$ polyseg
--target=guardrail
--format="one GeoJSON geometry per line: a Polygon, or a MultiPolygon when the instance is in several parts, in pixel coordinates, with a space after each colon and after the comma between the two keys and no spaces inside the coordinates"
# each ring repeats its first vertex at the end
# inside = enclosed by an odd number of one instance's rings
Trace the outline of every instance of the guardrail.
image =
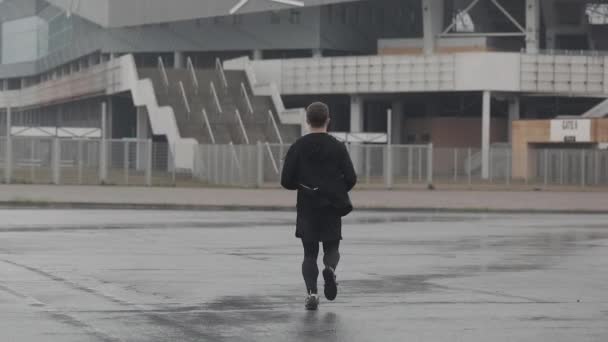
{"type": "Polygon", "coordinates": [[[213,81],[211,81],[210,84],[210,91],[217,109],[219,114],[223,113],[223,110],[220,102],[219,99],[215,85],[213,81]]]}
{"type": "Polygon", "coordinates": [[[235,109],[235,114],[237,118],[241,132],[245,142],[245,144],[249,145],[249,138],[240,113],[238,109],[235,109]]]}
{"type": "Polygon", "coordinates": [[[188,115],[188,118],[190,118],[191,113],[191,109],[184,86],[182,81],[179,81],[179,85],[182,98],[185,107],[188,115]]]}
{"type": "Polygon", "coordinates": [[[278,140],[279,144],[283,144],[284,143],[277,123],[272,112],[272,110],[269,110],[268,113],[269,117],[276,135],[277,135],[278,140]]]}
{"type": "Polygon", "coordinates": [[[241,93],[244,98],[246,106],[250,113],[250,115],[253,115],[254,114],[254,110],[248,93],[244,84],[245,83],[241,83],[241,93]]]}
{"type": "Polygon", "coordinates": [[[228,88],[228,84],[224,69],[223,65],[220,59],[218,57],[216,60],[216,71],[218,72],[220,80],[221,80],[222,84],[226,90],[228,88]]]}
{"type": "Polygon", "coordinates": [[[162,80],[165,87],[168,92],[169,89],[169,81],[167,72],[164,64],[163,59],[160,55],[158,58],[158,67],[161,74],[162,80]]]}
{"type": "Polygon", "coordinates": [[[195,68],[190,57],[188,57],[187,60],[187,69],[189,70],[193,86],[195,90],[195,93],[198,94],[199,92],[199,83],[195,68]]]}
{"type": "Polygon", "coordinates": [[[203,121],[205,124],[205,125],[207,128],[212,144],[215,144],[216,142],[215,137],[213,133],[213,131],[211,127],[210,121],[207,114],[206,110],[203,107],[202,111],[203,121]]]}

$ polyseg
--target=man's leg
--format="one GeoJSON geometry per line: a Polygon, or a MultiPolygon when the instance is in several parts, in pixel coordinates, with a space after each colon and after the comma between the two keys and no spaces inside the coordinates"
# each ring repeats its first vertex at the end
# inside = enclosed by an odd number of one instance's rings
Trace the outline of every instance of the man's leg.
{"type": "Polygon", "coordinates": [[[338,241],[324,242],[323,245],[324,252],[324,256],[323,260],[326,267],[331,267],[335,271],[339,262],[340,258],[339,248],[340,242],[338,239],[338,241]]]}
{"type": "Polygon", "coordinates": [[[324,259],[325,268],[323,271],[323,276],[325,281],[324,292],[326,298],[331,301],[335,299],[337,295],[337,284],[336,280],[335,271],[340,259],[339,249],[340,241],[325,242],[323,243],[324,255],[323,261],[324,259]]]}
{"type": "Polygon", "coordinates": [[[305,283],[309,294],[317,294],[317,280],[319,273],[317,264],[317,260],[319,252],[319,242],[306,242],[302,241],[304,249],[304,260],[302,264],[302,272],[305,283]]]}

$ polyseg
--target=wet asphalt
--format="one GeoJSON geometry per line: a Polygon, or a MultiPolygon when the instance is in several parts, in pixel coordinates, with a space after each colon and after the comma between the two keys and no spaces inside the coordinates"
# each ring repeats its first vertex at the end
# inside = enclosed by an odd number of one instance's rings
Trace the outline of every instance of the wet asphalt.
{"type": "Polygon", "coordinates": [[[48,341],[52,342],[123,341],[608,341],[608,215],[502,215],[498,214],[358,213],[345,219],[341,262],[338,269],[339,295],[335,302],[322,301],[318,312],[304,311],[305,290],[300,274],[301,246],[294,236],[294,218],[291,212],[214,212],[66,210],[20,210],[0,209],[0,341],[48,341]]]}

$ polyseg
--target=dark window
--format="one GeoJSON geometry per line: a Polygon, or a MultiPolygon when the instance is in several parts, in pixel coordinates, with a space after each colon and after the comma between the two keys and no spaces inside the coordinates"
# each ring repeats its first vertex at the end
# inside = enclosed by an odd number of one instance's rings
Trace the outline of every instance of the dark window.
{"type": "Polygon", "coordinates": [[[242,16],[237,14],[238,15],[233,15],[232,17],[233,21],[233,25],[238,25],[242,23],[242,16]]]}
{"type": "Polygon", "coordinates": [[[301,12],[298,10],[291,10],[290,13],[290,18],[289,20],[291,24],[300,24],[301,16],[301,12]]]}
{"type": "Polygon", "coordinates": [[[431,137],[429,133],[424,133],[421,135],[421,139],[420,143],[427,144],[431,142],[431,137]]]}
{"type": "Polygon", "coordinates": [[[281,23],[281,19],[279,14],[276,12],[270,12],[270,20],[271,24],[279,24],[281,23]]]}

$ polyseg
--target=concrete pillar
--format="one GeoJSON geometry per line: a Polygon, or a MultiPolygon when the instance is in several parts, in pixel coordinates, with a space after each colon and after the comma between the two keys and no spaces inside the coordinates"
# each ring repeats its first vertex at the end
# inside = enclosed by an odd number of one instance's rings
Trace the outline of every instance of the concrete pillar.
{"type": "MultiPolygon", "coordinates": [[[[351,95],[350,102],[351,102],[350,119],[350,133],[360,133],[364,131],[364,102],[363,98],[359,95],[351,95]]],[[[364,162],[364,155],[363,146],[359,144],[351,144],[350,149],[351,158],[355,169],[358,174],[362,174],[363,170],[364,162]]]]}
{"type": "Polygon", "coordinates": [[[519,120],[520,118],[520,99],[517,95],[516,97],[514,97],[509,100],[508,109],[509,120],[508,121],[508,140],[512,145],[512,127],[513,121],[519,120]]]}
{"type": "Polygon", "coordinates": [[[313,58],[322,58],[323,56],[322,49],[314,49],[313,48],[312,53],[313,58]]]}
{"type": "Polygon", "coordinates": [[[403,113],[404,109],[404,105],[403,101],[399,100],[394,100],[392,103],[392,139],[391,144],[404,144],[403,134],[405,122],[404,114],[403,113]]]}
{"type": "Polygon", "coordinates": [[[144,170],[148,163],[149,149],[152,149],[149,145],[148,139],[150,138],[149,125],[149,120],[147,112],[145,111],[143,107],[137,107],[137,126],[136,130],[137,148],[137,164],[136,166],[139,171],[144,170]]]}
{"type": "Polygon", "coordinates": [[[113,108],[114,110],[113,103],[113,99],[112,97],[108,97],[106,107],[106,123],[105,138],[108,139],[112,139],[113,137],[113,112],[114,114],[113,108]]]}
{"type": "Polygon", "coordinates": [[[184,68],[184,57],[183,52],[179,51],[175,51],[174,54],[174,68],[176,69],[180,69],[184,68]]]}
{"type": "Polygon", "coordinates": [[[263,51],[260,49],[256,49],[252,51],[253,60],[262,60],[263,58],[263,51]]]}
{"type": "Polygon", "coordinates": [[[491,117],[491,93],[488,91],[484,91],[483,94],[482,122],[482,141],[481,145],[482,153],[482,179],[489,179],[490,161],[490,139],[491,117]]]}
{"type": "Polygon", "coordinates": [[[444,26],[443,18],[444,16],[444,0],[422,0],[423,31],[424,53],[428,55],[434,53],[437,39],[437,35],[442,33],[444,26]]]}
{"type": "Polygon", "coordinates": [[[13,172],[12,163],[13,159],[12,154],[12,111],[10,106],[6,108],[6,136],[4,158],[4,174],[5,180],[4,180],[6,184],[10,184],[12,179],[12,170],[13,172]]]}
{"type": "Polygon", "coordinates": [[[539,48],[540,32],[540,0],[526,0],[526,51],[529,53],[537,53],[539,48]]]}
{"type": "Polygon", "coordinates": [[[137,107],[137,119],[136,138],[139,140],[146,140],[150,138],[149,127],[149,120],[148,115],[145,110],[141,107],[137,107]]]}
{"type": "Polygon", "coordinates": [[[101,102],[101,138],[100,145],[99,176],[99,182],[102,184],[106,183],[107,179],[107,170],[109,158],[108,155],[108,150],[109,150],[106,138],[108,129],[108,106],[106,102],[101,102]]]}
{"type": "Polygon", "coordinates": [[[364,128],[364,101],[360,95],[351,95],[350,100],[350,132],[356,133],[363,132],[364,128]]]}

